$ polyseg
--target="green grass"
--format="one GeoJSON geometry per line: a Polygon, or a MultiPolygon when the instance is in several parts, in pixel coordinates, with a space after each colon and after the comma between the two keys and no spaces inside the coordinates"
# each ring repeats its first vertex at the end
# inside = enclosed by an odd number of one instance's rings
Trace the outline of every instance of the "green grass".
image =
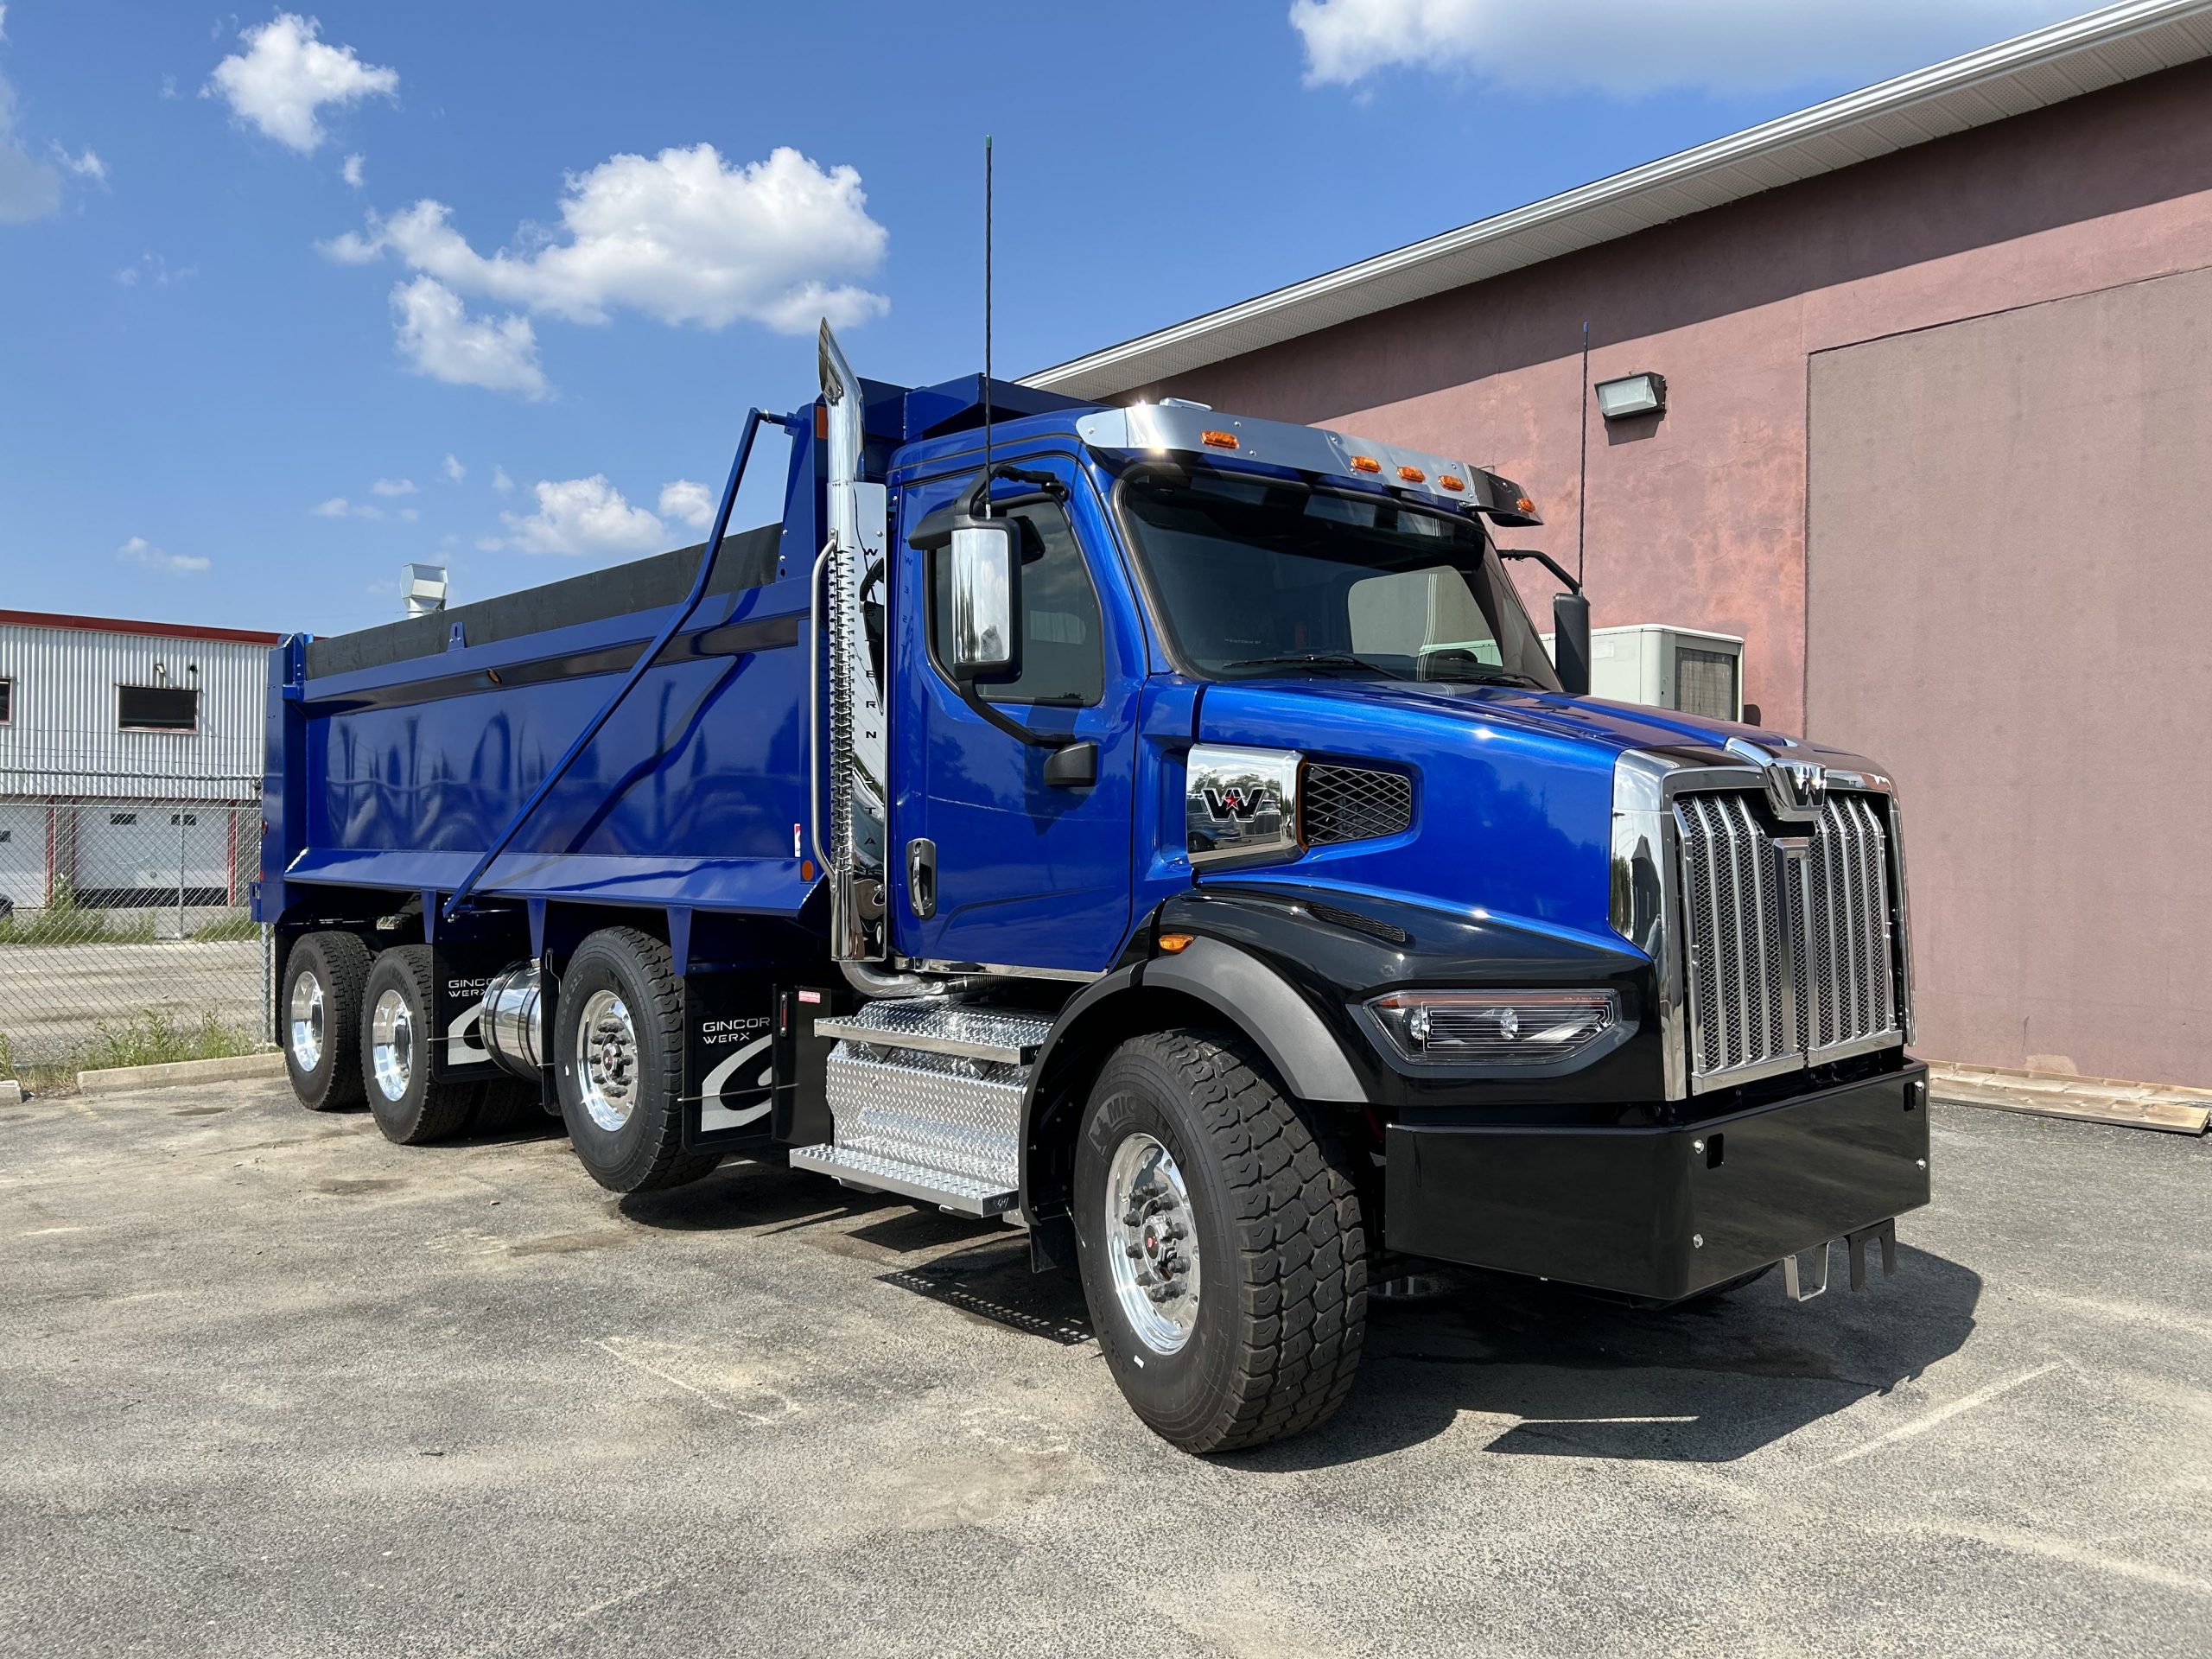
{"type": "Polygon", "coordinates": [[[110,912],[80,906],[67,882],[59,883],[48,905],[24,918],[21,913],[0,919],[0,944],[44,945],[108,943],[152,943],[156,935],[151,914],[136,912],[120,922],[110,912]]]}
{"type": "Polygon", "coordinates": [[[202,1014],[197,1027],[181,1026],[166,1012],[148,1007],[124,1022],[99,1021],[95,1027],[92,1044],[81,1058],[78,1069],[86,1071],[243,1056],[255,1052],[258,1045],[249,1029],[221,1021],[212,1014],[202,1014]]]}
{"type": "Polygon", "coordinates": [[[260,926],[249,916],[241,915],[219,918],[197,927],[189,937],[194,942],[219,943],[254,940],[260,936],[260,926]]]}

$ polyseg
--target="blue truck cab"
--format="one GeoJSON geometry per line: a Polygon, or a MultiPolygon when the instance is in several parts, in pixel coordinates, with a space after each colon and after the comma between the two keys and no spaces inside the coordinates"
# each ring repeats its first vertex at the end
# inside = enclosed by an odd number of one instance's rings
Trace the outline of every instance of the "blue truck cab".
{"type": "Polygon", "coordinates": [[[1911,1059],[1910,956],[1896,787],[1876,763],[1772,732],[1588,698],[1586,607],[1561,595],[1556,666],[1507,574],[1498,530],[1539,522],[1520,486],[1465,461],[1175,402],[1107,407],[974,378],[912,390],[859,379],[824,324],[820,398],[788,416],[751,415],[710,536],[702,546],[342,637],[290,637],[273,654],[259,915],[281,941],[273,1012],[296,1094],[311,1109],[367,1103],[387,1135],[412,1145],[512,1116],[556,1115],[589,1173],[619,1192],[690,1182],[736,1155],[1026,1227],[1037,1268],[1077,1272],[1109,1368],[1144,1421],[1193,1452],[1258,1445],[1323,1421],[1352,1385],[1372,1271],[1409,1256],[1541,1277],[1658,1306],[1728,1288],[1776,1267],[1799,1300],[1825,1288],[1831,1243],[1847,1242],[1855,1290],[1871,1245],[1892,1266],[1895,1217],[1929,1199],[1926,1069],[1911,1059]],[[785,511],[778,524],[732,534],[728,519],[758,435],[789,439],[785,511]]]}

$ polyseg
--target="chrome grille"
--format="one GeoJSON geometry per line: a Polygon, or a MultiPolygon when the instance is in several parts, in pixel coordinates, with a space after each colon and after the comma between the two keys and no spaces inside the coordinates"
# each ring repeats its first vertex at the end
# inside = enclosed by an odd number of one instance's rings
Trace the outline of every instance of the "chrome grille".
{"type": "Polygon", "coordinates": [[[1674,805],[1681,855],[1691,1076],[1697,1087],[1782,1070],[1901,1040],[1891,954],[1888,836],[1881,810],[1865,795],[1840,792],[1829,796],[1816,822],[1804,825],[1772,823],[1759,797],[1749,794],[1692,794],[1674,805]]]}
{"type": "Polygon", "coordinates": [[[1407,774],[1381,769],[1316,762],[1305,766],[1300,784],[1301,836],[1307,845],[1325,845],[1401,834],[1410,827],[1413,803],[1412,780],[1407,774]]]}

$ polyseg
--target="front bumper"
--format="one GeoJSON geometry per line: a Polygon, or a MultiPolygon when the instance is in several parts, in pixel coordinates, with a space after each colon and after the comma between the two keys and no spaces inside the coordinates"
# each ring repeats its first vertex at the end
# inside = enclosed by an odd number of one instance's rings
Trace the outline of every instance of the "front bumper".
{"type": "Polygon", "coordinates": [[[1689,1126],[1660,1128],[1392,1125],[1387,1136],[1385,1242],[1397,1251],[1662,1300],[1677,1300],[1927,1204],[1929,1195],[1926,1066],[1917,1064],[1875,1079],[1834,1087],[1689,1126]]]}

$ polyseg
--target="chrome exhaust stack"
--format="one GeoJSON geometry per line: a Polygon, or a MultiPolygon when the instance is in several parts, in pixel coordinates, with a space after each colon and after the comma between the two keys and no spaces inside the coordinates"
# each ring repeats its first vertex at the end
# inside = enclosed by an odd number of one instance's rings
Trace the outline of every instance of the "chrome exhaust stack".
{"type": "Polygon", "coordinates": [[[872,968],[887,957],[887,707],[885,666],[871,646],[867,623],[869,607],[887,613],[887,487],[863,480],[864,398],[861,386],[825,318],[819,334],[819,381],[827,413],[828,614],[830,696],[829,758],[830,837],[826,862],[831,897],[831,950],[851,984],[868,997],[910,996],[941,988],[919,976],[872,968]]]}

